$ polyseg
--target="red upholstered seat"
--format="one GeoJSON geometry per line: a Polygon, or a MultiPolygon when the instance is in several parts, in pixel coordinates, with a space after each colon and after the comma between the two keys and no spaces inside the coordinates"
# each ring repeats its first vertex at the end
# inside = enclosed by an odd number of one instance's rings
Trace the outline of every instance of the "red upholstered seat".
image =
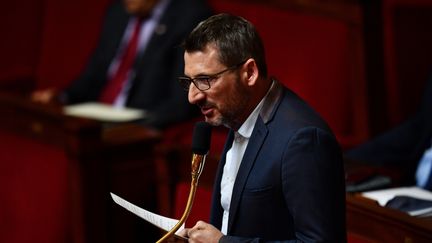
{"type": "Polygon", "coordinates": [[[68,1],[45,0],[44,8],[44,16],[42,24],[43,28],[42,40],[39,63],[37,69],[37,88],[43,88],[52,87],[63,88],[76,78],[86,64],[91,52],[95,48],[106,8],[110,0],[84,1],[86,0],[68,1]]]}
{"type": "Polygon", "coordinates": [[[35,72],[38,59],[41,33],[42,8],[39,0],[28,0],[24,3],[21,1],[3,1],[0,16],[0,33],[2,33],[1,39],[0,52],[2,56],[0,60],[0,87],[23,87],[28,88],[32,85],[28,80],[33,78],[35,72]]]}
{"type": "Polygon", "coordinates": [[[61,148],[40,143],[34,140],[0,131],[0,209],[0,242],[22,243],[27,242],[44,242],[48,243],[67,242],[68,205],[67,160],[64,152],[61,148]]]}

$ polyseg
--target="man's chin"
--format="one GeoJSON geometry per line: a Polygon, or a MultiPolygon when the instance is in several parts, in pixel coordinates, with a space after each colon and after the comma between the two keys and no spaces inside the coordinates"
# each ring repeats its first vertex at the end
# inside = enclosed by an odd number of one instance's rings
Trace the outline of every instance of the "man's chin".
{"type": "Polygon", "coordinates": [[[214,118],[206,116],[204,116],[205,118],[205,122],[206,122],[213,126],[218,126],[222,125],[222,123],[221,119],[214,118]]]}

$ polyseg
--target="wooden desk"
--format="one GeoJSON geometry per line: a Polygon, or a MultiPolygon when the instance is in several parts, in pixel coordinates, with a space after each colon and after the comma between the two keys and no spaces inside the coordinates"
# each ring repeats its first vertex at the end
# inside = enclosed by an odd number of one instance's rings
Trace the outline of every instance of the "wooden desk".
{"type": "Polygon", "coordinates": [[[396,210],[382,207],[372,200],[359,196],[361,195],[348,194],[346,199],[347,215],[347,230],[352,233],[362,236],[365,238],[370,239],[370,242],[396,242],[415,243],[432,242],[432,218],[417,218],[396,210]]]}
{"type": "MultiPolygon", "coordinates": [[[[105,124],[92,120],[66,116],[61,112],[61,107],[36,104],[24,98],[0,92],[0,131],[12,135],[8,138],[16,138],[18,142],[16,147],[21,145],[20,140],[36,144],[41,147],[53,150],[58,154],[65,154],[59,157],[65,159],[66,166],[67,187],[63,195],[68,198],[60,201],[66,203],[65,209],[67,230],[61,234],[65,242],[83,243],[126,242],[151,242],[158,238],[144,238],[148,237],[160,237],[159,231],[139,218],[130,214],[112,202],[109,193],[111,191],[139,205],[152,210],[157,210],[156,182],[157,176],[154,172],[154,144],[160,140],[160,134],[156,131],[132,124],[105,124]]],[[[26,148],[19,147],[14,151],[21,151],[26,152],[26,148]]],[[[46,153],[46,160],[50,159],[50,155],[46,153]]],[[[36,200],[45,200],[42,196],[36,200]]],[[[20,234],[27,230],[13,233],[20,234]]]]}

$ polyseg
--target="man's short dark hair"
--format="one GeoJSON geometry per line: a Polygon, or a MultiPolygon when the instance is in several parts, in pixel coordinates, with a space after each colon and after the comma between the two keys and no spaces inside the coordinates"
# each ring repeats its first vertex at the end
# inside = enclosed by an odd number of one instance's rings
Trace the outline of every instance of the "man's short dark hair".
{"type": "Polygon", "coordinates": [[[190,34],[184,41],[183,46],[186,52],[204,51],[204,50],[208,44],[215,44],[219,51],[220,62],[228,67],[233,66],[249,58],[253,58],[257,64],[261,78],[267,76],[267,68],[265,60],[265,53],[262,41],[255,27],[248,21],[241,17],[224,13],[222,14],[215,15],[200,23],[190,34]]]}

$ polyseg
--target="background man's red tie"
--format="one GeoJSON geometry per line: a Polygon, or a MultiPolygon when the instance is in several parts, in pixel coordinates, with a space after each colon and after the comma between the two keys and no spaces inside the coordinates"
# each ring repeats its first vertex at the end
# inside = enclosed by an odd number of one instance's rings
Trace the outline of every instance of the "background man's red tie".
{"type": "Polygon", "coordinates": [[[123,53],[117,70],[113,76],[111,80],[109,80],[102,92],[100,96],[100,101],[106,103],[112,104],[121,91],[124,84],[126,80],[128,74],[131,69],[134,62],[137,51],[139,36],[142,21],[143,20],[139,19],[134,27],[133,32],[126,49],[123,53]]]}

